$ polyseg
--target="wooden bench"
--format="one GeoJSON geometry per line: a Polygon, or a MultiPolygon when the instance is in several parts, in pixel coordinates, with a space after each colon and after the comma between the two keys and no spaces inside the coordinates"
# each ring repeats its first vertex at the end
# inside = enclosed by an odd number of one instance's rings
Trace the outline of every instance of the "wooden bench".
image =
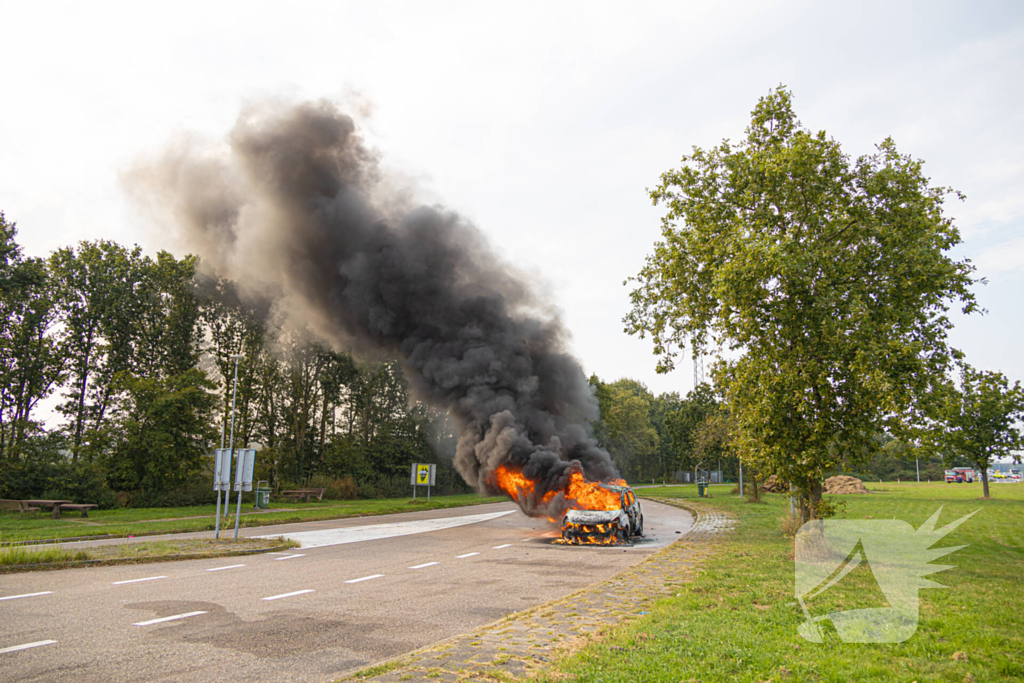
{"type": "Polygon", "coordinates": [[[293,500],[297,500],[304,497],[307,504],[314,495],[319,502],[322,498],[326,490],[325,488],[308,488],[304,489],[298,489],[283,491],[279,494],[279,497],[293,500]]]}
{"type": "Polygon", "coordinates": [[[98,504],[80,504],[66,503],[55,507],[55,512],[54,517],[59,517],[60,513],[64,511],[79,511],[83,518],[88,517],[88,510],[97,508],[98,504]]]}
{"type": "Polygon", "coordinates": [[[28,505],[25,501],[9,499],[0,499],[0,509],[4,509],[13,510],[21,512],[37,512],[41,510],[41,508],[28,505]]]}

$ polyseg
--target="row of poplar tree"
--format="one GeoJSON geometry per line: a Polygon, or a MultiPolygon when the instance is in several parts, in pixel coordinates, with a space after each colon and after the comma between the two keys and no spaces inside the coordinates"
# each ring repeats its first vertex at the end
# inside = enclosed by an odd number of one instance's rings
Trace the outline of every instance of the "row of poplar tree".
{"type": "Polygon", "coordinates": [[[234,445],[258,446],[257,476],[277,486],[316,481],[343,497],[394,495],[408,490],[409,462],[439,462],[439,488],[450,493],[467,489],[442,455],[454,451],[455,435],[447,417],[410,401],[400,367],[392,362],[360,363],[321,344],[307,331],[282,331],[272,324],[271,312],[247,305],[232,295],[232,284],[198,277],[196,257],[177,258],[164,251],[153,257],[109,241],[86,242],[52,252],[48,258],[27,257],[17,243],[16,226],[0,216],[0,498],[58,496],[110,505],[166,505],[211,501],[210,450],[229,438],[236,354],[245,354],[238,368],[234,445]]]}

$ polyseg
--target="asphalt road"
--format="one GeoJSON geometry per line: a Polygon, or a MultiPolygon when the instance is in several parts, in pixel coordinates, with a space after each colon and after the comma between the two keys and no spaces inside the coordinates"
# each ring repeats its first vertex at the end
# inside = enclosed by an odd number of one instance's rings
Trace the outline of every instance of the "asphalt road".
{"type": "Polygon", "coordinates": [[[643,501],[646,537],[630,547],[584,547],[552,545],[558,531],[550,523],[525,517],[511,503],[244,530],[250,535],[286,535],[299,539],[306,547],[285,553],[229,558],[0,575],[0,681],[209,681],[213,680],[326,682],[381,661],[451,637],[612,576],[685,533],[693,522],[685,510],[643,501]]]}

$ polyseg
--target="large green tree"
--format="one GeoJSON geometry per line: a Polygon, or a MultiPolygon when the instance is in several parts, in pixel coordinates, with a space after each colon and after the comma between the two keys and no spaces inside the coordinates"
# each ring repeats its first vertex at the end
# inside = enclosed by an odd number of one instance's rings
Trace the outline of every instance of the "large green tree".
{"type": "MultiPolygon", "coordinates": [[[[696,437],[703,422],[719,408],[712,388],[704,382],[689,392],[684,400],[679,403],[676,410],[667,415],[665,421],[665,435],[677,457],[676,466],[681,469],[691,469],[702,463],[702,453],[698,453],[696,446],[696,437]]],[[[705,467],[709,464],[704,462],[705,467]]]]}
{"type": "Polygon", "coordinates": [[[53,285],[45,262],[39,259],[25,257],[16,241],[17,228],[0,213],[0,461],[21,455],[27,436],[38,428],[32,417],[33,409],[51,393],[61,378],[64,366],[63,357],[55,340],[54,330],[56,322],[53,285]]]}
{"type": "Polygon", "coordinates": [[[100,431],[107,432],[106,447],[103,452],[108,478],[115,490],[129,492],[140,502],[146,504],[161,504],[164,496],[182,487],[201,471],[204,457],[208,455],[214,434],[211,424],[211,411],[214,403],[213,386],[202,372],[194,368],[175,375],[138,378],[131,375],[120,375],[117,381],[119,398],[111,411],[112,420],[100,431]]]}
{"type": "Polygon", "coordinates": [[[776,473],[799,488],[803,518],[816,515],[823,474],[870,451],[866,447],[881,428],[896,434],[917,420],[915,397],[945,374],[952,354],[945,342],[950,302],[959,301],[966,313],[974,309],[970,262],[953,260],[945,253],[960,241],[958,229],[943,212],[943,201],[953,190],[932,187],[922,172],[922,163],[898,152],[892,139],[883,140],[874,153],[853,160],[824,131],[813,133],[799,125],[788,90],[780,87],[758,102],[743,140],[705,150],[697,147],[649,193],[654,203],[666,206],[661,240],[635,280],[631,311],[624,319],[628,333],[652,337],[661,373],[672,369],[681,349],[689,343],[700,354],[712,343],[728,349],[713,371],[734,416],[737,447],[766,473],[776,473]]]}
{"type": "Polygon", "coordinates": [[[73,454],[76,459],[88,440],[87,434],[102,427],[115,394],[114,383],[119,374],[130,371],[135,348],[135,326],[142,313],[142,305],[137,293],[144,279],[141,248],[129,250],[115,243],[103,240],[82,243],[76,248],[62,248],[53,253],[49,261],[60,312],[62,352],[68,363],[68,383],[65,387],[65,402],[58,408],[69,420],[68,429],[73,454]]]}
{"type": "Polygon", "coordinates": [[[1019,381],[1011,385],[1003,373],[977,370],[964,363],[961,368],[959,389],[951,387],[945,393],[939,411],[940,428],[933,431],[933,443],[948,465],[959,464],[963,461],[970,462],[982,475],[984,498],[989,498],[988,469],[994,459],[1007,456],[1024,447],[1024,434],[1019,423],[1024,417],[1024,392],[1019,381]]]}
{"type": "Polygon", "coordinates": [[[601,420],[595,425],[595,432],[600,444],[608,450],[619,469],[626,477],[642,481],[656,474],[661,474],[655,459],[659,444],[658,433],[651,419],[654,397],[644,384],[632,379],[623,378],[611,383],[604,383],[594,376],[590,380],[599,403],[601,420]]]}

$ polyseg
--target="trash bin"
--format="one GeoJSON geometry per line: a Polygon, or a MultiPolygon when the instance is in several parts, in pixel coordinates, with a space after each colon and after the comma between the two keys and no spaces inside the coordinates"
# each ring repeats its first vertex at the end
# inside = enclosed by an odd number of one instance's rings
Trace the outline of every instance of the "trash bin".
{"type": "Polygon", "coordinates": [[[707,485],[704,481],[699,481],[697,485],[698,493],[698,497],[705,497],[705,493],[707,485]]]}
{"type": "Polygon", "coordinates": [[[257,482],[257,488],[255,492],[255,509],[269,509],[269,499],[271,492],[271,488],[265,488],[259,485],[269,483],[264,481],[257,482]]]}

